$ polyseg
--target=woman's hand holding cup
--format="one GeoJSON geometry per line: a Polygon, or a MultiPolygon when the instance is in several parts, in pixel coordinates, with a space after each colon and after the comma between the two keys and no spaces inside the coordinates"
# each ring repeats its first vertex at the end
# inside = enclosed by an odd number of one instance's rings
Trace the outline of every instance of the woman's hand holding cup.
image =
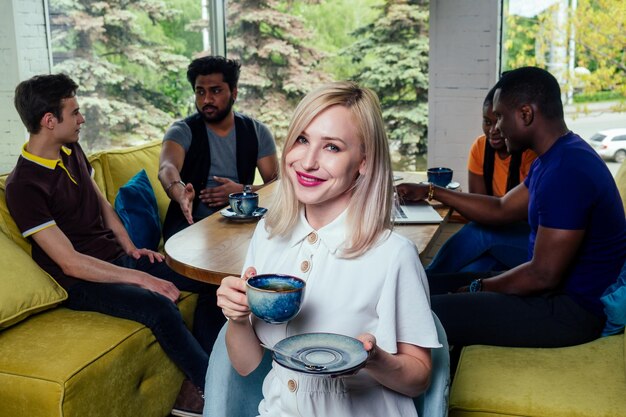
{"type": "Polygon", "coordinates": [[[250,266],[241,277],[231,276],[226,277],[222,280],[217,292],[217,305],[221,308],[224,315],[228,320],[234,323],[249,322],[250,309],[249,308],[246,295],[246,280],[251,277],[256,275],[256,269],[250,266]]]}

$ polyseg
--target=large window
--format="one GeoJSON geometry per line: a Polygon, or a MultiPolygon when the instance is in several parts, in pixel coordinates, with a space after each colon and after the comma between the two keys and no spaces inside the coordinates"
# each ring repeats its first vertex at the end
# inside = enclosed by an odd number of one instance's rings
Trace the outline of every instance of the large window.
{"type": "MultiPolygon", "coordinates": [[[[623,29],[626,25],[626,4],[621,0],[505,0],[502,51],[502,71],[526,65],[533,65],[543,67],[555,75],[561,84],[568,127],[586,139],[591,139],[595,133],[614,128],[626,128],[626,33],[623,29]]],[[[614,174],[619,166],[610,155],[605,155],[610,169],[614,174]]]]}
{"type": "Polygon", "coordinates": [[[227,48],[229,56],[239,58],[243,64],[239,109],[261,119],[271,127],[280,143],[284,139],[292,111],[300,99],[316,85],[331,80],[354,80],[374,90],[380,98],[396,169],[413,169],[424,168],[427,136],[428,48],[428,1],[388,0],[336,0],[301,2],[287,1],[254,1],[229,1],[227,15],[227,48]]]}
{"type": "MultiPolygon", "coordinates": [[[[280,145],[283,141],[293,109],[300,99],[316,85],[329,80],[352,79],[376,91],[380,98],[392,146],[396,168],[409,169],[424,168],[427,130],[428,48],[428,2],[423,0],[324,0],[301,2],[286,0],[238,0],[226,2],[226,55],[243,61],[237,109],[265,122],[274,133],[280,145]]],[[[49,0],[51,21],[54,70],[68,73],[80,83],[80,104],[88,122],[81,134],[83,146],[91,151],[111,147],[125,146],[159,138],[172,121],[194,111],[192,91],[185,78],[185,68],[193,57],[210,53],[211,36],[221,36],[219,22],[210,23],[216,0],[107,0],[96,2],[89,0],[49,0]]]]}
{"type": "Polygon", "coordinates": [[[192,25],[201,18],[200,0],[169,0],[156,2],[147,0],[112,0],[97,2],[86,0],[49,0],[54,72],[66,72],[78,82],[81,108],[87,120],[86,128],[81,131],[81,144],[90,151],[112,147],[127,146],[162,137],[163,131],[174,119],[187,111],[191,89],[186,84],[183,71],[191,56],[202,49],[202,32],[192,25]]]}

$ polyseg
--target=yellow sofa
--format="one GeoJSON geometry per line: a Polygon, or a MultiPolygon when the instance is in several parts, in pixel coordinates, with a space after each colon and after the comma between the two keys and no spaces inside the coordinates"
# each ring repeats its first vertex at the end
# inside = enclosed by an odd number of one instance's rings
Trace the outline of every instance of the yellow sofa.
{"type": "MultiPolygon", "coordinates": [[[[149,329],[135,322],[111,317],[97,313],[71,311],[60,304],[68,295],[33,262],[28,253],[31,247],[21,236],[6,208],[4,189],[6,174],[0,178],[0,302],[0,417],[101,417],[124,416],[161,417],[169,414],[184,376],[164,353],[149,329]]],[[[110,202],[114,202],[117,190],[142,168],[146,169],[156,195],[162,220],[169,201],[157,180],[160,141],[141,146],[99,153],[89,157],[95,172],[95,180],[110,202]]],[[[197,296],[186,293],[179,305],[187,324],[191,324],[197,296]]]]}
{"type": "MultiPolygon", "coordinates": [[[[463,348],[451,390],[449,408],[449,417],[507,417],[511,416],[546,417],[626,417],[626,336],[622,334],[604,337],[582,345],[555,349],[510,348],[478,345],[463,348]]],[[[626,163],[623,163],[615,177],[626,208],[626,163]]]]}

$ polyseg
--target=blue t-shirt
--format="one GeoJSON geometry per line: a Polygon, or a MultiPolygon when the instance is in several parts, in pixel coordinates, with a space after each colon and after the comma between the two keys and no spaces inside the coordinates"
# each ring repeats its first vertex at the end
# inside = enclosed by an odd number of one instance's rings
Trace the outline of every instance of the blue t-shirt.
{"type": "Polygon", "coordinates": [[[531,227],[529,250],[532,255],[537,232],[539,226],[558,229],[586,231],[582,244],[563,284],[563,290],[582,306],[600,316],[604,316],[602,304],[599,299],[608,286],[615,282],[626,259],[626,222],[624,210],[616,184],[605,163],[591,147],[576,134],[569,132],[558,140],[548,151],[536,159],[524,183],[529,191],[528,221],[531,227]]]}

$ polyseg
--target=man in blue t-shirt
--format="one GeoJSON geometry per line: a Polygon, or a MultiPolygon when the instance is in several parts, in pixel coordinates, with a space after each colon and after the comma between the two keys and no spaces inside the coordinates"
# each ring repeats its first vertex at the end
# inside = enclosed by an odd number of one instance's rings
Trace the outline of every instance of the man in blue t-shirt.
{"type": "Polygon", "coordinates": [[[626,259],[626,221],[623,207],[615,182],[605,164],[591,147],[568,129],[564,121],[560,88],[555,78],[544,69],[525,67],[506,73],[497,84],[493,107],[498,121],[495,126],[505,138],[510,151],[533,150],[538,156],[525,181],[500,198],[456,192],[432,185],[404,184],[398,186],[398,194],[408,200],[435,199],[452,207],[468,219],[486,224],[499,225],[527,219],[531,227],[529,242],[529,261],[504,273],[429,275],[432,308],[442,321],[451,345],[460,346],[475,344],[528,347],[553,347],[579,344],[595,339],[600,335],[606,319],[599,297],[616,279],[626,259]]]}
{"type": "Polygon", "coordinates": [[[187,78],[194,90],[197,112],[183,120],[175,122],[165,134],[160,157],[159,179],[171,201],[163,224],[163,235],[165,240],[195,221],[202,219],[228,204],[229,193],[242,192],[247,184],[254,190],[258,188],[252,186],[257,168],[264,183],[272,181],[278,176],[278,163],[274,139],[268,128],[257,120],[232,110],[237,97],[237,87],[240,71],[240,62],[217,56],[207,56],[192,60],[187,71],[187,78]]]}

